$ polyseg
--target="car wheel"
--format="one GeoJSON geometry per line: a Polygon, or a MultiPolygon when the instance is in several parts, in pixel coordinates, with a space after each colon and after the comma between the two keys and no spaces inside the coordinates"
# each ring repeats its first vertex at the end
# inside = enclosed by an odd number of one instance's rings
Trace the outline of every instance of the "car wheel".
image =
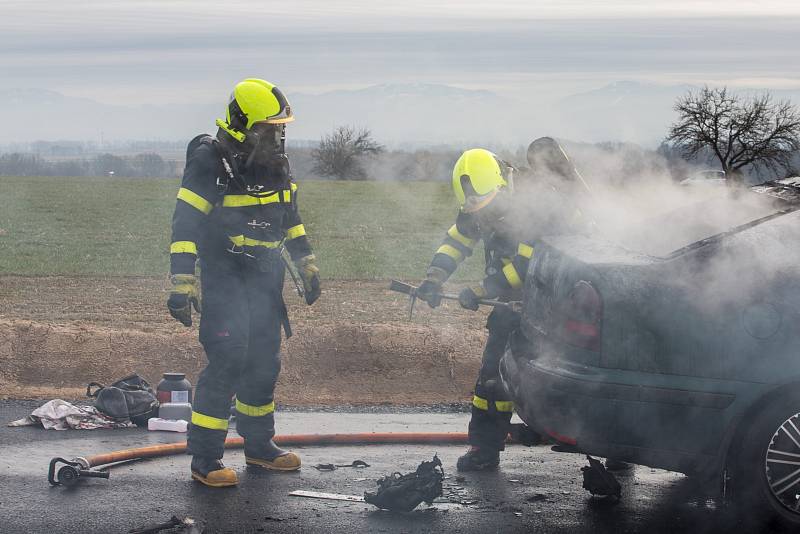
{"type": "Polygon", "coordinates": [[[733,495],[739,512],[746,519],[760,523],[777,520],[785,525],[797,528],[800,524],[800,399],[792,397],[776,401],[757,413],[750,429],[746,434],[732,473],[733,495]]]}

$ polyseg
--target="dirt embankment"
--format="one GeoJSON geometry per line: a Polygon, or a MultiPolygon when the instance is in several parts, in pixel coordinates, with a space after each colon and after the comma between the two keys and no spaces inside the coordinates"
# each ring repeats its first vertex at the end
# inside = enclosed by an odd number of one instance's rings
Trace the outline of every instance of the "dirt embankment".
{"type": "MultiPolygon", "coordinates": [[[[485,314],[472,314],[452,305],[432,311],[422,302],[409,322],[407,298],[387,291],[385,282],[328,282],[320,302],[308,308],[286,289],[295,335],[283,345],[283,367],[276,397],[279,402],[292,405],[321,404],[421,404],[460,402],[468,399],[474,383],[485,338],[485,314]]],[[[21,277],[0,277],[0,397],[80,398],[89,381],[110,382],[135,370],[156,384],[162,372],[185,371],[194,384],[206,358],[197,340],[197,328],[185,329],[173,321],[164,310],[164,281],[143,278],[21,277]]]]}

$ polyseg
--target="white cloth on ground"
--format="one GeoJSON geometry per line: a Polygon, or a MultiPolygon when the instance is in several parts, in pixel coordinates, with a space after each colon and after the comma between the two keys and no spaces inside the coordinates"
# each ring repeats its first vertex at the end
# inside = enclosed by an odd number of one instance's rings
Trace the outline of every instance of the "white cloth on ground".
{"type": "Polygon", "coordinates": [[[41,424],[45,429],[64,430],[73,429],[128,428],[136,426],[129,420],[115,420],[98,411],[94,406],[77,406],[61,399],[54,399],[35,409],[30,415],[7,424],[11,427],[24,426],[33,426],[41,424]]]}

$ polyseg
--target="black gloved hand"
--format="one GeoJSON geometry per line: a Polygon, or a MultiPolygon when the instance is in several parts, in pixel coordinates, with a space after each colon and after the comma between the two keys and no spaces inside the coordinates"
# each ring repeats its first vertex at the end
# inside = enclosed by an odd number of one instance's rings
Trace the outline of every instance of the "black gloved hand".
{"type": "Polygon", "coordinates": [[[311,305],[315,303],[321,295],[321,286],[319,274],[315,274],[309,279],[307,287],[309,288],[305,290],[305,298],[307,305],[311,305]]]}
{"type": "Polygon", "coordinates": [[[481,286],[474,287],[469,287],[465,288],[459,293],[458,300],[460,305],[464,308],[473,311],[477,311],[480,305],[479,300],[486,297],[486,290],[481,286]]]}
{"type": "Polygon", "coordinates": [[[195,276],[190,274],[179,274],[171,276],[170,280],[173,286],[167,302],[167,306],[172,317],[180,321],[183,325],[188,327],[192,325],[191,309],[193,306],[196,312],[201,312],[199,300],[199,293],[195,276]]]}
{"type": "Polygon", "coordinates": [[[442,286],[449,276],[449,275],[444,269],[430,265],[426,273],[426,279],[422,281],[416,292],[416,296],[427,303],[432,308],[439,306],[442,300],[441,295],[442,286]]]}
{"type": "Polygon", "coordinates": [[[439,306],[442,300],[440,295],[442,286],[442,282],[431,278],[426,278],[420,285],[417,290],[416,295],[418,298],[428,303],[431,308],[435,308],[439,306]]]}

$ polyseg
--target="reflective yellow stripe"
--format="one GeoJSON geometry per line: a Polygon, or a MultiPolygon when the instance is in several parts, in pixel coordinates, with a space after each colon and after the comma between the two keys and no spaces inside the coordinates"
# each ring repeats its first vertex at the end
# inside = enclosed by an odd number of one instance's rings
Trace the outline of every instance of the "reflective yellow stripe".
{"type": "Polygon", "coordinates": [[[268,248],[278,248],[282,245],[282,241],[262,241],[249,238],[245,238],[242,234],[237,236],[229,236],[230,241],[237,246],[249,246],[253,247],[258,246],[262,246],[268,248]]]}
{"type": "Polygon", "coordinates": [[[266,405],[258,406],[254,406],[243,403],[237,397],[236,402],[236,410],[241,414],[254,417],[269,415],[275,411],[275,405],[274,401],[266,405]]]}
{"type": "Polygon", "coordinates": [[[460,251],[451,245],[443,244],[439,248],[436,252],[437,254],[440,253],[444,254],[453,258],[456,262],[460,262],[463,258],[463,256],[460,251]]]}
{"type": "Polygon", "coordinates": [[[225,195],[223,199],[223,207],[241,207],[259,205],[264,205],[279,202],[281,201],[281,195],[283,198],[283,202],[291,202],[291,195],[290,191],[285,190],[278,192],[273,192],[262,196],[244,195],[225,195]]]}
{"type": "Polygon", "coordinates": [[[513,401],[495,401],[495,405],[498,412],[513,412],[513,408],[514,406],[513,401]]]}
{"type": "Polygon", "coordinates": [[[519,243],[517,254],[526,258],[530,259],[532,256],[534,251],[533,247],[530,246],[524,243],[519,243]]]}
{"type": "Polygon", "coordinates": [[[228,430],[228,419],[222,419],[209,416],[193,411],[191,419],[192,424],[200,427],[217,430],[228,430]]]}
{"type": "Polygon", "coordinates": [[[196,255],[198,254],[196,243],[189,241],[177,241],[172,243],[170,249],[170,253],[188,253],[196,255]]]}
{"type": "Polygon", "coordinates": [[[488,411],[488,402],[487,400],[476,395],[473,398],[472,404],[477,408],[483,410],[488,411]]]}
{"type": "MultiPolygon", "coordinates": [[[[513,401],[495,401],[495,407],[498,412],[513,412],[513,401]]],[[[473,406],[481,410],[488,411],[489,407],[488,400],[475,395],[472,402],[473,406]]]]}
{"type": "Polygon", "coordinates": [[[507,264],[502,270],[507,280],[512,288],[516,289],[521,288],[523,284],[521,279],[516,269],[513,264],[507,264]]]}
{"type": "Polygon", "coordinates": [[[298,187],[296,183],[292,182],[290,185],[291,191],[293,192],[297,191],[298,187]]]}
{"type": "Polygon", "coordinates": [[[477,241],[469,238],[468,238],[459,232],[456,225],[453,225],[447,232],[448,236],[457,241],[466,247],[472,249],[477,241]]]}
{"type": "Polygon", "coordinates": [[[174,293],[189,295],[196,294],[196,288],[194,284],[179,284],[173,286],[171,290],[174,293]]]}
{"type": "Polygon", "coordinates": [[[287,231],[287,237],[289,240],[306,235],[306,233],[303,223],[290,228],[287,231]]]}
{"type": "Polygon", "coordinates": [[[182,200],[206,215],[211,212],[214,205],[199,195],[188,189],[181,187],[176,198],[182,200]]]}

